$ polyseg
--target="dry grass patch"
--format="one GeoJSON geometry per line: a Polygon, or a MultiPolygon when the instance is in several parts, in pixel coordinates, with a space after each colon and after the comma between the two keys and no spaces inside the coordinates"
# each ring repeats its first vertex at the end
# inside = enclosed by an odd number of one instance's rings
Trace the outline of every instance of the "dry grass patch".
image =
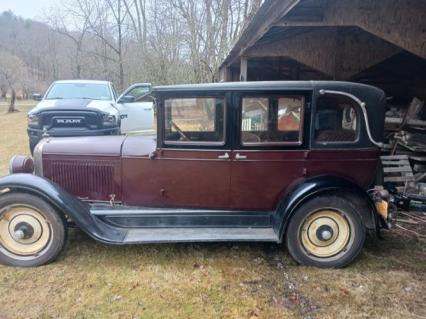
{"type": "MultiPolygon", "coordinates": [[[[244,244],[185,244],[167,245],[109,246],[97,243],[78,230],[72,228],[66,249],[54,264],[32,269],[19,269],[0,266],[0,318],[231,318],[426,318],[425,305],[426,244],[411,235],[397,231],[387,232],[384,240],[369,240],[361,256],[353,265],[341,270],[323,270],[298,266],[291,259],[281,245],[248,243],[244,244]]],[[[18,153],[28,153],[26,130],[26,112],[30,107],[17,106],[22,112],[5,115],[5,105],[0,105],[0,174],[7,174],[7,162],[12,155],[18,153]]]]}
{"type": "Polygon", "coordinates": [[[27,113],[36,103],[32,101],[17,101],[17,109],[20,111],[11,114],[7,114],[8,104],[4,102],[0,102],[0,177],[8,173],[8,163],[11,157],[15,154],[30,154],[28,143],[28,137],[26,132],[27,128],[27,113]]]}

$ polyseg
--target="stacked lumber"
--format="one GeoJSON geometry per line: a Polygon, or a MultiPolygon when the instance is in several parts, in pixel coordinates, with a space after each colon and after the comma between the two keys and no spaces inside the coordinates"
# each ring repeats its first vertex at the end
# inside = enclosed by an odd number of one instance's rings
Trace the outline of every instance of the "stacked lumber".
{"type": "Polygon", "coordinates": [[[384,149],[384,156],[381,157],[385,184],[392,184],[395,189],[400,193],[404,195],[411,194],[417,198],[426,200],[426,109],[424,109],[424,101],[418,98],[414,98],[407,108],[392,108],[386,113],[385,128],[388,141],[384,149]]]}

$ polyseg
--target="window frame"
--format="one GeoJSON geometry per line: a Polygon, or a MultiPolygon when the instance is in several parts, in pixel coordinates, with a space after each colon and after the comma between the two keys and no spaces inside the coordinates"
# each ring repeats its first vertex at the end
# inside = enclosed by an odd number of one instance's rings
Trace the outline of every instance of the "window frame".
{"type": "Polygon", "coordinates": [[[181,95],[175,95],[165,96],[162,100],[162,116],[160,120],[161,122],[162,145],[165,147],[172,146],[215,146],[222,147],[227,144],[227,117],[228,107],[227,98],[226,94],[209,94],[205,95],[201,94],[185,94],[181,95]],[[205,141],[170,141],[166,139],[166,101],[176,99],[193,99],[191,98],[217,99],[221,99],[223,102],[223,137],[222,141],[213,142],[205,141]]]}
{"type": "Polygon", "coordinates": [[[117,101],[118,97],[117,91],[115,87],[111,82],[109,85],[110,87],[111,92],[112,90],[112,94],[114,98],[114,101],[117,101]]]}
{"type": "MultiPolygon", "coordinates": [[[[258,93],[260,94],[242,94],[240,97],[238,112],[239,112],[239,117],[238,130],[239,140],[238,142],[241,147],[266,146],[299,146],[303,145],[304,134],[305,126],[305,120],[306,106],[307,100],[305,94],[282,94],[284,93],[275,94],[271,92],[266,94],[258,93]],[[243,106],[243,102],[245,98],[268,98],[268,119],[270,115],[269,109],[271,106],[271,100],[273,99],[277,101],[282,98],[302,98],[302,108],[300,116],[299,136],[298,141],[285,141],[277,142],[273,141],[259,142],[242,142],[242,136],[243,106]]],[[[277,126],[277,131],[282,132],[286,131],[279,131],[277,126]]],[[[278,113],[277,115],[277,121],[278,119],[278,113]]],[[[278,126],[278,120],[277,123],[278,126]]]]}
{"type": "MultiPolygon", "coordinates": [[[[359,144],[361,140],[361,136],[363,121],[361,111],[353,100],[348,97],[346,97],[351,103],[351,105],[354,109],[356,113],[357,126],[356,133],[356,139],[352,141],[333,141],[325,142],[317,141],[316,137],[315,118],[318,113],[318,100],[324,97],[324,95],[318,95],[315,99],[315,106],[312,113],[311,120],[312,125],[311,126],[311,143],[314,147],[319,148],[325,148],[329,147],[331,148],[339,146],[345,146],[352,147],[357,144],[359,144]]],[[[333,96],[342,97],[336,94],[333,96]]]]}

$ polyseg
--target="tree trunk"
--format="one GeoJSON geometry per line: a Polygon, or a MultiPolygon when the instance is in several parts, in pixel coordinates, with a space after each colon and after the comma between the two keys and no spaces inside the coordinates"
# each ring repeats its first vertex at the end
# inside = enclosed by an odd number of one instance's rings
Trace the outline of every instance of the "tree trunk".
{"type": "Polygon", "coordinates": [[[122,58],[120,55],[119,70],[119,82],[120,90],[124,90],[124,68],[122,58]]]}
{"type": "Polygon", "coordinates": [[[11,91],[11,98],[10,105],[8,111],[8,113],[11,113],[16,112],[15,104],[16,98],[16,92],[14,88],[12,88],[11,91]]]}
{"type": "Polygon", "coordinates": [[[7,93],[7,89],[5,88],[1,88],[1,99],[7,100],[6,99],[7,93]]]}

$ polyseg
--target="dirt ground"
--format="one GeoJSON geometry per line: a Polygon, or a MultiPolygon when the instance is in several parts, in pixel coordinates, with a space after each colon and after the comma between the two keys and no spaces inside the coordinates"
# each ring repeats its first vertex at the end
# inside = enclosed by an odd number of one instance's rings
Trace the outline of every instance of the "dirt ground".
{"type": "MultiPolygon", "coordinates": [[[[52,264],[38,268],[28,269],[11,268],[0,266],[0,319],[25,318],[371,318],[426,318],[426,238],[397,228],[384,233],[384,240],[368,239],[360,257],[348,268],[337,270],[323,270],[299,266],[293,262],[283,246],[272,244],[260,244],[246,243],[148,245],[117,247],[97,243],[77,229],[71,229],[68,244],[58,260],[52,264]]],[[[5,115],[6,105],[0,103],[0,175],[7,174],[7,162],[13,154],[29,154],[26,132],[26,115],[31,103],[17,106],[22,112],[5,115]]],[[[425,236],[425,225],[400,224],[425,236]]]]}

